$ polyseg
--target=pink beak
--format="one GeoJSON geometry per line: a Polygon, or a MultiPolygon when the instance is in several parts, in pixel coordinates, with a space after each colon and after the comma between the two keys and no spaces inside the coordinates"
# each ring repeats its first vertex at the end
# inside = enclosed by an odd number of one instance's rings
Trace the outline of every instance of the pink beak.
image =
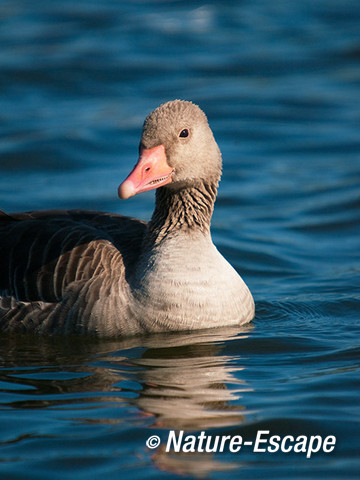
{"type": "Polygon", "coordinates": [[[132,196],[142,192],[148,191],[170,183],[172,180],[171,176],[174,169],[168,165],[164,145],[160,145],[150,149],[141,149],[140,156],[138,162],[127,178],[122,182],[118,189],[118,194],[121,199],[127,199],[132,196]]]}

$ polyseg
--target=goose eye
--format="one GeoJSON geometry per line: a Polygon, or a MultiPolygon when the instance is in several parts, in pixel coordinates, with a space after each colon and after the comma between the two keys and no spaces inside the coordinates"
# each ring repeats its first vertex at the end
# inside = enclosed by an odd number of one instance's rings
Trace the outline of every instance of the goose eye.
{"type": "Polygon", "coordinates": [[[179,137],[185,138],[188,137],[189,133],[188,129],[184,129],[180,132],[179,137]]]}

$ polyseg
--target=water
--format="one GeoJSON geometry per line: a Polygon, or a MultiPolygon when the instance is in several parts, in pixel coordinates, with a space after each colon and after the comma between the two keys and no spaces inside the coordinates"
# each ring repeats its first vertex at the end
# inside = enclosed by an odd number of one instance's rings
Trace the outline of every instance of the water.
{"type": "Polygon", "coordinates": [[[140,127],[146,114],[162,102],[174,98],[192,99],[205,110],[223,154],[224,172],[212,225],[215,244],[245,278],[255,298],[257,310],[256,320],[247,328],[122,340],[109,340],[3,337],[1,343],[0,475],[7,479],[97,479],[103,474],[134,479],[163,478],[231,478],[278,479],[359,478],[359,352],[360,102],[360,3],[354,0],[181,2],[177,1],[39,1],[2,0],[0,7],[0,206],[6,212],[50,208],[81,208],[111,211],[148,219],[153,207],[153,192],[120,203],[115,189],[136,161],[140,127]],[[237,453],[165,453],[167,434],[173,429],[198,434],[242,436],[246,440],[254,440],[259,430],[268,430],[274,435],[336,436],[334,452],[313,454],[310,459],[303,453],[255,453],[247,446],[237,453]],[[144,445],[150,435],[159,435],[163,444],[153,451],[144,445]]]}

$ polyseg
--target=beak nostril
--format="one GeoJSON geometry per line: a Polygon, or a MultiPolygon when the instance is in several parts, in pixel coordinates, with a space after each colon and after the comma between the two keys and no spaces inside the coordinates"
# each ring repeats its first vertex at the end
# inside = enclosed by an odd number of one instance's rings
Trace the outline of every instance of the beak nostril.
{"type": "Polygon", "coordinates": [[[146,173],[148,173],[149,172],[151,168],[149,166],[145,168],[144,171],[146,173]]]}

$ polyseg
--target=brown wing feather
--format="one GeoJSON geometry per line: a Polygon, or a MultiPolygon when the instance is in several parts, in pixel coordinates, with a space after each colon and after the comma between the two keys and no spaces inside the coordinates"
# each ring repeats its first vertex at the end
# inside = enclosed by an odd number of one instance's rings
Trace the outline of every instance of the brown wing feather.
{"type": "Polygon", "coordinates": [[[138,220],[118,215],[95,212],[69,211],[46,211],[7,215],[0,211],[0,295],[15,297],[16,301],[29,302],[39,301],[48,302],[55,302],[59,301],[68,285],[75,281],[85,281],[97,275],[111,261],[111,251],[118,259],[120,252],[125,276],[129,275],[139,256],[146,224],[138,220]],[[106,250],[106,259],[101,253],[106,250]]]}

